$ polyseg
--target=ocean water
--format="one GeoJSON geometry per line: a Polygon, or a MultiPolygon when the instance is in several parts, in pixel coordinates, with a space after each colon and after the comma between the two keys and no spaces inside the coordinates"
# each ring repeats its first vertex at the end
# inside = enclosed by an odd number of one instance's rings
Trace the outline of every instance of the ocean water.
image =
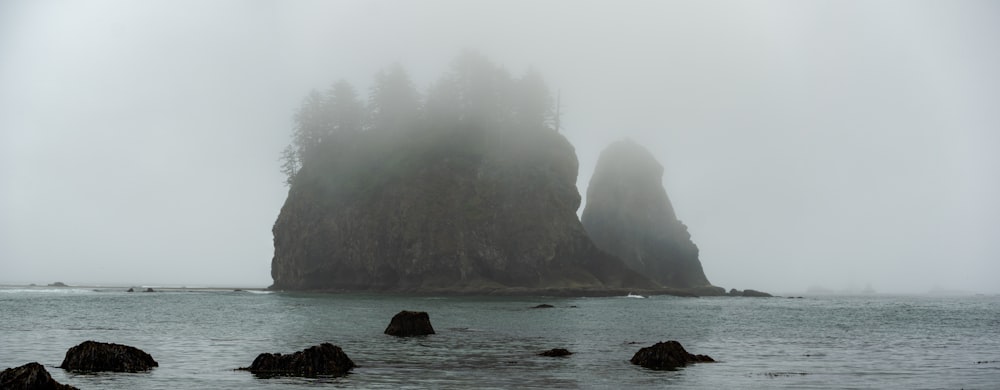
{"type": "Polygon", "coordinates": [[[353,294],[270,293],[238,291],[127,293],[122,289],[0,288],[0,369],[35,361],[43,363],[56,380],[85,389],[300,389],[320,387],[345,388],[519,388],[854,389],[1000,389],[1000,296],[933,297],[915,296],[826,296],[797,299],[651,297],[647,298],[447,297],[353,294]],[[296,378],[260,378],[235,368],[249,365],[260,352],[290,353],[324,342],[339,345],[360,366],[344,377],[296,378]],[[132,345],[150,353],[161,365],[147,373],[70,373],[57,368],[67,349],[88,339],[132,345]],[[679,341],[691,353],[711,355],[718,363],[697,364],[673,371],[654,371],[631,365],[628,361],[639,348],[670,339],[679,341]],[[427,311],[438,334],[425,337],[397,338],[381,334],[392,316],[402,309],[427,311]],[[567,348],[575,354],[564,358],[540,357],[536,353],[553,348],[567,348]],[[550,309],[531,309],[542,302],[556,306],[550,309]]]}

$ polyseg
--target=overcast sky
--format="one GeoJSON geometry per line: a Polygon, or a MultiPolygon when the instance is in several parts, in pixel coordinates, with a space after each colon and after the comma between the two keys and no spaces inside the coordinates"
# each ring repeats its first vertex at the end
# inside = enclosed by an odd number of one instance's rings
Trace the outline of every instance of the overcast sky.
{"type": "Polygon", "coordinates": [[[1000,3],[993,1],[334,1],[5,1],[0,2],[0,283],[29,283],[269,286],[273,225],[286,195],[277,157],[288,141],[292,114],[308,91],[344,78],[365,92],[376,70],[399,61],[422,90],[438,77],[462,48],[474,48],[517,75],[531,65],[543,74],[553,90],[562,90],[563,132],[576,148],[581,166],[578,186],[583,194],[601,148],[625,136],[646,145],[665,167],[664,183],[678,216],[689,226],[709,280],[715,285],[787,293],[819,286],[835,289],[872,287],[879,292],[925,292],[932,288],[1000,293],[1000,3]]]}

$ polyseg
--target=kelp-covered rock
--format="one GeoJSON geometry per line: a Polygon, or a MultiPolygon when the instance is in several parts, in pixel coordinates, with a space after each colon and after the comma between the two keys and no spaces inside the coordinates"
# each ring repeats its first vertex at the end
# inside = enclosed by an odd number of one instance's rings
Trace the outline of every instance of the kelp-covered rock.
{"type": "Polygon", "coordinates": [[[33,362],[17,367],[6,369],[0,373],[0,389],[7,390],[79,390],[75,387],[59,383],[52,378],[43,365],[33,362]]]}
{"type": "Polygon", "coordinates": [[[159,365],[151,355],[137,348],[120,344],[86,341],[69,349],[66,354],[64,359],[59,367],[67,370],[78,371],[89,371],[93,372],[102,371],[125,372],[134,372],[147,371],[159,365]]]}
{"type": "Polygon", "coordinates": [[[659,342],[649,347],[642,348],[630,359],[630,363],[652,369],[672,369],[693,363],[710,362],[715,362],[712,358],[705,355],[695,355],[687,352],[679,342],[672,340],[664,342],[659,342]]]}
{"type": "Polygon", "coordinates": [[[699,295],[723,295],[725,290],[711,286],[703,271],[698,255],[698,248],[692,241],[686,226],[678,219],[662,183],[663,168],[648,150],[631,140],[623,140],[614,143],[602,151],[587,190],[587,204],[581,217],[583,225],[593,241],[598,247],[623,260],[628,267],[652,279],[665,287],[687,289],[699,295]]]}
{"type": "Polygon", "coordinates": [[[259,376],[304,376],[309,377],[313,376],[326,375],[338,376],[347,374],[351,369],[355,367],[355,363],[346,355],[340,347],[327,343],[323,343],[292,354],[270,353],[262,353],[255,359],[249,367],[244,367],[239,369],[249,371],[259,376]]]}
{"type": "Polygon", "coordinates": [[[429,320],[429,316],[427,312],[407,311],[402,311],[394,315],[384,332],[386,334],[401,337],[419,336],[436,334],[429,320]]]}

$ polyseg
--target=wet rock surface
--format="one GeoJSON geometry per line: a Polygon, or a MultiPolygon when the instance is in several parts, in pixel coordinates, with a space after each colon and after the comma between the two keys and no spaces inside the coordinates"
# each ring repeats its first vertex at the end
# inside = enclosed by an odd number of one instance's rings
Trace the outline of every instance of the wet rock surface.
{"type": "Polygon", "coordinates": [[[693,363],[712,362],[716,361],[710,357],[705,355],[695,355],[687,352],[679,342],[671,340],[664,342],[659,342],[649,347],[642,348],[634,355],[630,361],[633,364],[652,369],[673,369],[693,363]]]}
{"type": "Polygon", "coordinates": [[[0,374],[0,389],[21,390],[79,390],[75,387],[59,383],[52,378],[43,365],[36,362],[32,362],[18,367],[10,368],[3,370],[0,374]]]}
{"type": "Polygon", "coordinates": [[[261,377],[282,376],[303,376],[307,377],[325,375],[339,376],[345,375],[357,365],[346,355],[340,347],[327,343],[323,343],[292,354],[270,353],[262,353],[255,359],[249,367],[243,367],[238,369],[249,371],[261,377]]]}
{"type": "Polygon", "coordinates": [[[407,311],[401,311],[392,318],[384,333],[390,335],[401,337],[421,336],[423,335],[436,334],[429,320],[429,316],[427,312],[407,311]]]}
{"type": "Polygon", "coordinates": [[[69,349],[66,354],[64,359],[59,367],[67,370],[96,372],[101,371],[124,372],[134,372],[147,371],[159,365],[151,355],[137,348],[120,344],[86,341],[69,349]]]}

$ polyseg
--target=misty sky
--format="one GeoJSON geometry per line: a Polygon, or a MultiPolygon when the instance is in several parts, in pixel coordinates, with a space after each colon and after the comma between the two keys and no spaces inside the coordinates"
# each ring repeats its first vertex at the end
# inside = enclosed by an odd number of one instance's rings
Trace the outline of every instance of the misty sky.
{"type": "Polygon", "coordinates": [[[342,77],[366,92],[376,70],[399,61],[423,91],[463,48],[474,48],[518,75],[530,65],[542,73],[553,90],[562,90],[563,132],[577,148],[583,194],[601,148],[626,136],[648,147],[665,167],[664,184],[680,218],[689,226],[708,279],[718,286],[798,293],[816,285],[836,289],[872,287],[881,292],[925,292],[932,288],[1000,293],[1000,3],[993,1],[331,1],[5,1],[0,2],[0,283],[29,283],[269,286],[273,225],[286,195],[277,157],[289,140],[292,114],[310,88],[325,88],[342,77]]]}

